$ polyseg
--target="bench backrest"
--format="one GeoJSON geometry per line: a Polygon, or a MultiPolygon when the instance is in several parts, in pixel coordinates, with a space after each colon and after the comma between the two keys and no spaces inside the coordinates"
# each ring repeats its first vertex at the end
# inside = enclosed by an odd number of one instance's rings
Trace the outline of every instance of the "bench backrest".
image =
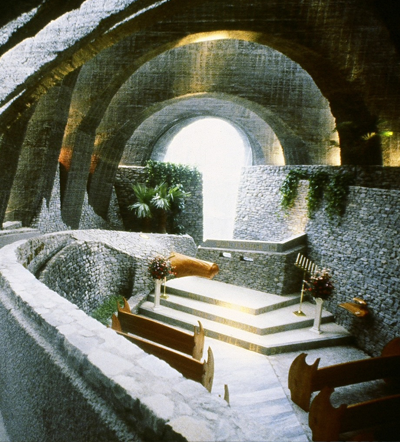
{"type": "Polygon", "coordinates": [[[386,356],[365,359],[319,368],[320,357],[312,365],[308,365],[305,360],[307,355],[304,353],[298,355],[292,363],[289,371],[288,384],[292,401],[306,411],[309,411],[309,404],[312,392],[320,390],[326,386],[332,388],[364,382],[379,379],[400,379],[400,354],[395,354],[397,350],[398,338],[386,345],[392,352],[382,351],[386,356]],[[395,350],[394,348],[394,342],[396,345],[395,350]]]}
{"type": "Polygon", "coordinates": [[[189,355],[198,360],[202,359],[204,346],[204,330],[202,325],[199,320],[199,327],[194,327],[194,333],[190,334],[159,322],[145,317],[128,312],[129,304],[123,307],[118,309],[118,318],[121,327],[121,331],[134,334],[141,337],[165,346],[189,355]]]}
{"type": "MultiPolygon", "coordinates": [[[[340,440],[339,435],[343,433],[352,432],[357,432],[376,427],[386,427],[398,425],[400,405],[400,394],[388,396],[372,400],[349,405],[343,404],[336,408],[331,405],[330,398],[334,390],[332,387],[324,387],[314,399],[310,407],[309,424],[314,441],[333,441],[340,440]]],[[[350,439],[353,440],[362,440],[360,439],[350,439]]]]}
{"type": "Polygon", "coordinates": [[[179,372],[185,377],[200,383],[211,392],[214,374],[214,360],[211,348],[208,351],[208,360],[202,363],[194,358],[178,353],[171,349],[162,346],[154,342],[149,341],[138,336],[134,336],[124,332],[121,329],[121,325],[116,315],[113,315],[112,322],[112,328],[127,339],[141,348],[146,352],[155,356],[163,360],[179,372]]]}

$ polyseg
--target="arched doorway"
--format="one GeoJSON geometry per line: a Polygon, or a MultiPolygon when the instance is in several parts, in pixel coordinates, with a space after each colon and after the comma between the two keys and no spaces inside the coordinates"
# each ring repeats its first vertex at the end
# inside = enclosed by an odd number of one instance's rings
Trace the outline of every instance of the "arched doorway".
{"type": "Polygon", "coordinates": [[[252,164],[252,156],[250,144],[245,134],[235,126],[223,119],[212,117],[204,117],[190,122],[176,134],[167,147],[164,161],[191,165],[197,167],[203,176],[203,237],[215,239],[231,239],[233,235],[235,213],[241,168],[252,164]]]}

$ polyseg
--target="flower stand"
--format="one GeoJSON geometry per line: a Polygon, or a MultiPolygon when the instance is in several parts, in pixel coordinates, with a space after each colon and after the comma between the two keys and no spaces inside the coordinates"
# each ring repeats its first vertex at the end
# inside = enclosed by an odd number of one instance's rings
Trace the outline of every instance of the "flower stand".
{"type": "Polygon", "coordinates": [[[160,308],[160,300],[161,290],[162,280],[160,279],[154,279],[155,283],[154,300],[154,305],[153,309],[157,309],[160,308]]]}
{"type": "Polygon", "coordinates": [[[314,298],[316,302],[316,309],[313,327],[310,330],[316,333],[321,334],[322,332],[320,329],[321,321],[322,311],[324,300],[321,298],[316,297],[318,298],[314,298]]]}

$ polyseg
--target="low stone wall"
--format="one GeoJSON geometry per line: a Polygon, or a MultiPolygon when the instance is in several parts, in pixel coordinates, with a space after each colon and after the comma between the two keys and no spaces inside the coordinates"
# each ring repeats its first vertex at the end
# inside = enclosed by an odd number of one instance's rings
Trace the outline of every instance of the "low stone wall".
{"type": "MultiPolygon", "coordinates": [[[[12,441],[55,441],[94,442],[166,440],[183,441],[220,441],[245,440],[237,423],[238,419],[223,399],[211,394],[201,385],[186,379],[162,361],[146,353],[84,313],[76,306],[41,283],[20,261],[28,267],[38,265],[46,246],[42,249],[36,244],[17,242],[0,249],[0,351],[2,355],[0,359],[0,405],[7,431],[12,441]]],[[[64,234],[63,240],[69,241],[64,234]]]]}
{"type": "Polygon", "coordinates": [[[104,301],[107,296],[120,295],[130,298],[132,306],[139,304],[154,287],[154,283],[148,274],[148,263],[150,258],[158,254],[169,256],[172,251],[195,257],[197,249],[192,238],[187,235],[179,236],[175,235],[153,234],[143,235],[133,232],[127,232],[96,230],[84,230],[82,231],[70,231],[44,235],[32,239],[21,246],[18,251],[19,260],[27,268],[42,282],[89,314],[104,301]]]}
{"type": "Polygon", "coordinates": [[[298,253],[306,254],[306,239],[304,235],[285,243],[242,241],[221,241],[215,240],[207,241],[199,246],[197,257],[204,260],[217,263],[220,269],[214,280],[220,281],[269,293],[284,295],[299,292],[303,275],[302,271],[293,265],[298,253]]]}
{"type": "Polygon", "coordinates": [[[294,232],[303,232],[307,233],[308,257],[320,266],[324,266],[332,270],[335,287],[334,296],[325,306],[335,315],[336,321],[352,332],[359,347],[374,356],[379,355],[384,345],[393,338],[400,335],[400,304],[399,295],[400,249],[399,244],[400,216],[398,212],[400,205],[400,168],[368,167],[287,166],[279,167],[257,166],[244,169],[240,191],[235,231],[235,238],[239,239],[273,241],[292,236],[294,232]],[[317,168],[327,170],[349,170],[354,171],[357,185],[351,187],[346,211],[342,219],[331,221],[326,215],[323,204],[310,221],[307,216],[306,203],[307,181],[302,182],[295,206],[286,216],[281,210],[279,189],[287,173],[292,169],[304,169],[313,170],[317,168]],[[343,302],[351,301],[353,297],[361,297],[368,303],[370,315],[364,319],[357,318],[337,305],[343,302]]]}

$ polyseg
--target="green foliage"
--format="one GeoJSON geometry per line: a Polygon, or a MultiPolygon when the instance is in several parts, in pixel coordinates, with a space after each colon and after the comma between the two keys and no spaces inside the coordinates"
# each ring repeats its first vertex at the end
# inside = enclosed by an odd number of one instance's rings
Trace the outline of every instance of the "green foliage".
{"type": "Polygon", "coordinates": [[[192,194],[184,190],[185,187],[196,186],[200,184],[201,178],[201,174],[197,169],[187,166],[179,164],[158,162],[148,160],[146,167],[147,176],[145,185],[137,184],[132,186],[136,199],[135,203],[127,207],[134,212],[137,218],[145,219],[148,222],[142,227],[147,231],[151,230],[151,223],[149,219],[156,215],[156,219],[158,223],[158,231],[165,233],[169,231],[172,233],[184,233],[184,229],[182,225],[178,225],[176,221],[176,216],[184,210],[186,201],[192,194]]]}
{"type": "Polygon", "coordinates": [[[106,298],[104,302],[91,313],[92,317],[100,322],[105,325],[110,325],[112,315],[117,312],[117,302],[120,307],[124,306],[124,301],[122,296],[111,296],[106,298]]]}
{"type": "Polygon", "coordinates": [[[338,174],[331,177],[330,178],[326,186],[326,192],[325,194],[327,203],[326,208],[327,213],[328,217],[332,219],[336,215],[340,216],[344,215],[346,203],[349,190],[349,185],[353,184],[353,179],[352,175],[348,174],[338,174]]]}
{"type": "Polygon", "coordinates": [[[329,176],[327,172],[321,171],[316,171],[309,176],[309,189],[307,197],[307,202],[308,214],[311,218],[319,207],[323,198],[324,190],[326,190],[327,183],[329,182],[329,176]]]}
{"type": "Polygon", "coordinates": [[[329,174],[323,171],[310,172],[294,169],[289,172],[280,189],[281,197],[281,207],[286,211],[293,207],[296,198],[298,193],[298,184],[301,179],[305,179],[309,180],[309,189],[307,197],[307,206],[309,218],[312,218],[315,212],[320,206],[322,200],[325,196],[326,204],[326,213],[331,220],[336,216],[341,216],[344,214],[349,187],[353,181],[353,175],[346,173],[329,174]]]}
{"type": "Polygon", "coordinates": [[[171,200],[169,196],[169,190],[166,183],[162,183],[155,187],[154,192],[154,196],[152,200],[152,203],[155,208],[160,210],[169,211],[171,207],[171,200]]]}
{"type": "Polygon", "coordinates": [[[139,218],[152,218],[152,201],[155,195],[155,189],[146,187],[146,185],[137,184],[131,186],[135,194],[136,202],[128,207],[129,209],[134,211],[135,215],[139,218]]]}
{"type": "Polygon", "coordinates": [[[180,184],[185,188],[199,185],[201,178],[201,174],[197,169],[197,168],[186,165],[164,162],[159,162],[150,160],[146,163],[147,173],[147,177],[146,181],[147,185],[154,187],[158,186],[161,183],[165,183],[169,187],[173,187],[180,184]]]}
{"type": "Polygon", "coordinates": [[[296,198],[298,193],[298,186],[300,179],[306,179],[307,175],[302,170],[294,169],[289,172],[280,189],[280,193],[282,194],[281,205],[284,210],[287,210],[293,207],[296,198]]]}

